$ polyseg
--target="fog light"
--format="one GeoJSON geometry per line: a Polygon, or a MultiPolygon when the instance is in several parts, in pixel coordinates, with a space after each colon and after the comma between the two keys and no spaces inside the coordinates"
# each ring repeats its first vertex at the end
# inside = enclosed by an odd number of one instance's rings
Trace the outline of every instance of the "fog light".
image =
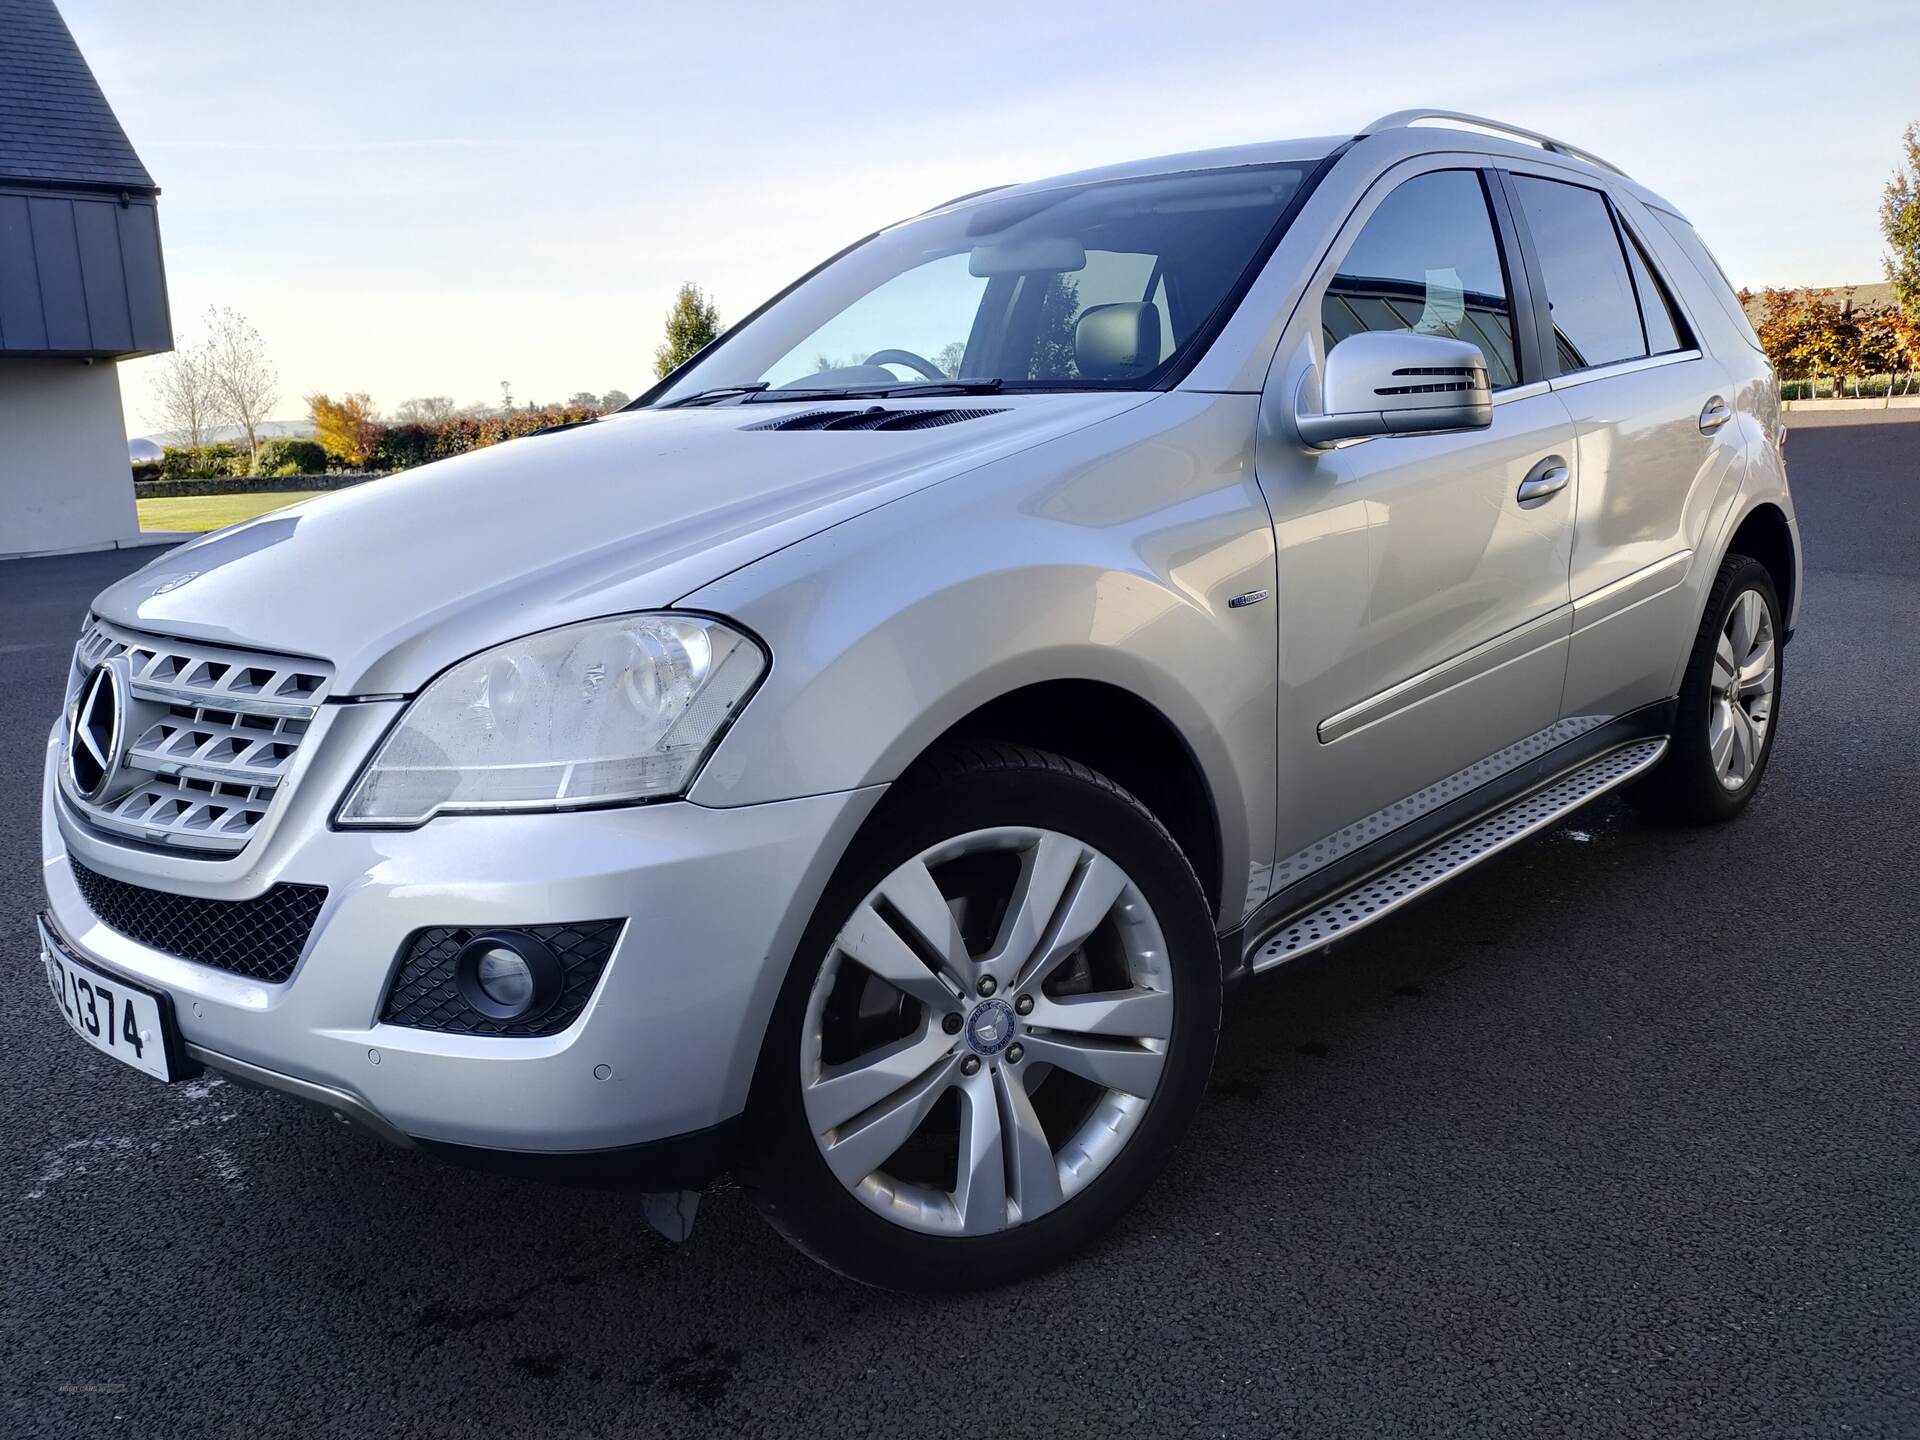
{"type": "Polygon", "coordinates": [[[534,988],[532,970],[517,952],[498,946],[482,953],[477,960],[477,982],[482,992],[497,1004],[517,1014],[523,1011],[532,1000],[534,988]]]}
{"type": "Polygon", "coordinates": [[[474,936],[460,951],[455,963],[455,982],[464,999],[472,1008],[494,1020],[511,1021],[537,1018],[551,1008],[564,988],[564,966],[543,942],[525,934],[503,930],[474,936]]]}

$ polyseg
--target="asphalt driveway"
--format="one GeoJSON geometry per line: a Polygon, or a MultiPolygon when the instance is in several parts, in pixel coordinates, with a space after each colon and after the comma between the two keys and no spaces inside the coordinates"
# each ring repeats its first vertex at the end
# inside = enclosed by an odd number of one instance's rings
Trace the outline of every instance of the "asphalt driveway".
{"type": "Polygon", "coordinates": [[[1866,413],[1796,422],[1789,452],[1809,562],[1801,632],[1786,654],[1782,727],[1767,788],[1743,819],[1721,830],[1662,829],[1607,800],[1392,919],[1260,983],[1229,1020],[1212,1097],[1167,1175],[1140,1209],[1079,1263],[1010,1292],[936,1303],[857,1289],[790,1252],[731,1189],[710,1196],[685,1247],[657,1240],[629,1198],[520,1185],[391,1150],[299,1104],[211,1080],[164,1088],[83,1049],[64,1031],[35,960],[38,757],[86,599],[139,554],[0,564],[0,1433],[27,1436],[811,1434],[1920,1435],[1920,426],[1866,413]]]}

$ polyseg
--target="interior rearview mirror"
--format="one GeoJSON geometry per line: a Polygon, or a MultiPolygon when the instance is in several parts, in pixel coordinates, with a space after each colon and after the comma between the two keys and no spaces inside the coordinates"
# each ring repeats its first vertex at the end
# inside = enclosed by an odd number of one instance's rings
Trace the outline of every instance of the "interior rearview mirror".
{"type": "Polygon", "coordinates": [[[1310,445],[1326,446],[1342,440],[1381,435],[1402,435],[1487,428],[1491,423],[1491,391],[1486,360],[1478,347],[1468,342],[1423,333],[1360,332],[1334,345],[1327,355],[1318,401],[1312,395],[1312,371],[1303,379],[1294,417],[1301,440],[1310,445]]]}
{"type": "Polygon", "coordinates": [[[1083,270],[1088,260],[1084,247],[1071,236],[1031,235],[1000,240],[975,246],[969,255],[969,272],[972,277],[984,278],[1031,273],[1062,272],[1069,273],[1083,270]]]}

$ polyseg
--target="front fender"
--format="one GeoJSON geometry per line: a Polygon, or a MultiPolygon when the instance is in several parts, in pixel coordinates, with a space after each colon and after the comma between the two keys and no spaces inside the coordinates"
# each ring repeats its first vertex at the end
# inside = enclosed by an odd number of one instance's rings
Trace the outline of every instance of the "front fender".
{"type": "Polygon", "coordinates": [[[688,798],[705,805],[738,805],[890,782],[947,731],[988,702],[1031,684],[1068,679],[1102,682],[1126,690],[1160,712],[1187,741],[1210,789],[1221,832],[1224,914],[1241,913],[1251,865],[1271,859],[1276,731],[1274,606],[1229,607],[1230,598],[1274,585],[1273,529],[1249,462],[1257,397],[1174,394],[1080,433],[863,515],[698,590],[680,603],[737,618],[768,642],[774,661],[764,685],[710,760],[688,798]]]}

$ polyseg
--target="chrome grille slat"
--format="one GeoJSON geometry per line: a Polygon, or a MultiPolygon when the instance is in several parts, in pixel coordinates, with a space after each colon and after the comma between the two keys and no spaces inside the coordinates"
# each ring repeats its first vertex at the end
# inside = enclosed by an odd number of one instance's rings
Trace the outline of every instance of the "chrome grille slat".
{"type": "Polygon", "coordinates": [[[239,713],[291,718],[310,719],[317,711],[317,705],[280,702],[239,693],[181,686],[171,686],[142,682],[136,678],[132,689],[137,697],[172,705],[218,708],[239,713]]]}
{"type": "Polygon", "coordinates": [[[130,746],[129,759],[136,769],[160,775],[181,776],[271,790],[281,782],[304,733],[304,722],[282,718],[273,720],[263,729],[223,720],[200,708],[189,715],[171,714],[155,722],[130,746]]]}
{"type": "Polygon", "coordinates": [[[140,717],[122,763],[134,783],[92,803],[75,793],[62,768],[60,791],[85,822],[107,833],[169,848],[226,855],[242,850],[267,814],[293,767],[301,745],[325,698],[332,675],[323,663],[134,632],[93,617],[75,647],[73,693],[94,665],[124,655],[140,717]]]}

